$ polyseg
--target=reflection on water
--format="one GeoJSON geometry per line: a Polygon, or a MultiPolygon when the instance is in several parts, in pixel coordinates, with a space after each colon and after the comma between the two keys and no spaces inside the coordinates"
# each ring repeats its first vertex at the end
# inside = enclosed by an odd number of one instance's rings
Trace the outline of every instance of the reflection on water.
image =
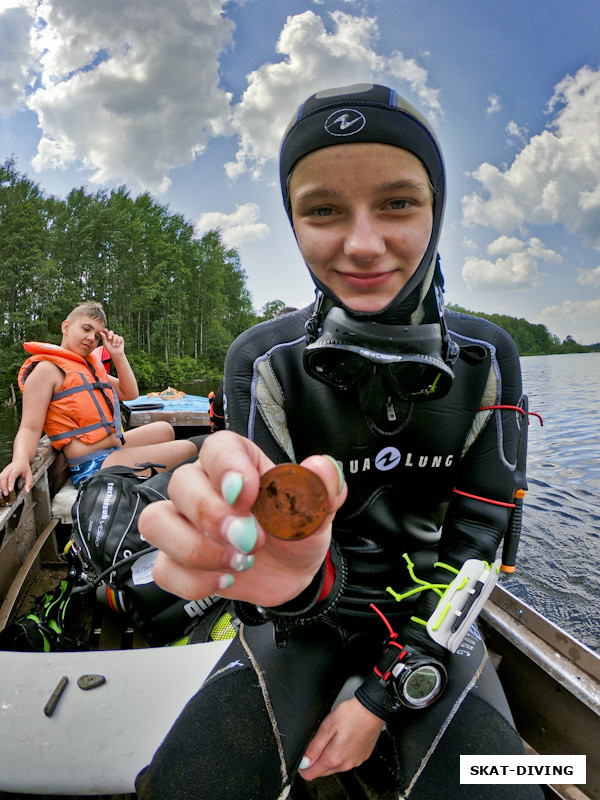
{"type": "Polygon", "coordinates": [[[545,423],[542,428],[532,416],[529,429],[528,477],[529,491],[526,498],[524,526],[515,576],[505,581],[507,587],[589,646],[600,651],[600,461],[600,353],[522,358],[524,390],[528,394],[530,410],[541,414],[545,423]]]}
{"type": "Polygon", "coordinates": [[[0,469],[10,461],[12,456],[12,446],[13,440],[19,425],[19,409],[16,407],[4,407],[0,406],[0,469]]]}
{"type": "MultiPolygon", "coordinates": [[[[505,586],[590,647],[600,651],[600,474],[598,455],[600,451],[600,353],[522,358],[524,390],[528,394],[530,410],[542,414],[544,427],[532,416],[529,429],[528,492],[525,503],[524,526],[515,576],[503,580],[505,586]]],[[[0,463],[8,463],[12,452],[12,440],[18,426],[17,409],[0,407],[0,463]]],[[[206,396],[217,384],[193,384],[179,387],[187,392],[206,396]]]]}

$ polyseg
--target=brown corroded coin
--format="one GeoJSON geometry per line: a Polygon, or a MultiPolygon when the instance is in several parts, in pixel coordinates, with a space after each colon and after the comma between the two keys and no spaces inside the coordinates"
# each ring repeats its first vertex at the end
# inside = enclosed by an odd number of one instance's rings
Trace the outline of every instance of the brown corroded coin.
{"type": "Polygon", "coordinates": [[[328,498],[326,488],[321,479],[312,471],[297,464],[289,463],[276,466],[264,474],[261,478],[259,493],[253,508],[253,512],[266,532],[276,537],[287,540],[300,540],[312,534],[322,523],[326,515],[328,498]]]}

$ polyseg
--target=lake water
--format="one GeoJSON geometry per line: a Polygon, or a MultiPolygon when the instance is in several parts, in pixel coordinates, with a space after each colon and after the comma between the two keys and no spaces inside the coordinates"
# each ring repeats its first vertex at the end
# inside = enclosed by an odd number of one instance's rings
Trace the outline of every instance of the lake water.
{"type": "MultiPolygon", "coordinates": [[[[535,417],[530,417],[529,436],[528,477],[529,490],[525,501],[524,522],[516,573],[502,581],[506,587],[590,647],[600,652],[600,443],[600,353],[532,357],[521,359],[524,388],[529,397],[529,409],[542,415],[543,428],[535,417]]],[[[0,408],[0,465],[9,462],[12,451],[12,440],[18,426],[18,411],[13,408],[0,408]]],[[[190,393],[205,395],[214,385],[194,384],[180,387],[190,393]]]]}
{"type": "Polygon", "coordinates": [[[535,417],[530,417],[528,457],[528,491],[525,502],[523,531],[515,575],[503,582],[505,586],[593,649],[600,650],[600,353],[579,354],[522,358],[523,384],[529,399],[529,410],[542,414],[544,424],[541,428],[535,417]]]}

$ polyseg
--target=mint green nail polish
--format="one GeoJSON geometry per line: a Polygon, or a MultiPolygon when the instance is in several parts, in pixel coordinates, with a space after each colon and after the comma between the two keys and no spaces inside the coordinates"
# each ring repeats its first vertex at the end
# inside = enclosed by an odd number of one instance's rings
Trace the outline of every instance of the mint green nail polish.
{"type": "Polygon", "coordinates": [[[217,586],[218,589],[225,589],[229,588],[233,585],[234,581],[234,577],[229,573],[225,573],[219,578],[217,586]]]}
{"type": "Polygon", "coordinates": [[[308,768],[310,766],[311,762],[306,756],[303,756],[299,765],[299,769],[303,770],[308,768]]]}
{"type": "Polygon", "coordinates": [[[332,456],[325,453],[323,457],[328,459],[337,469],[339,482],[338,487],[338,494],[342,491],[343,485],[344,487],[345,477],[340,462],[332,456]]]}
{"type": "Polygon", "coordinates": [[[243,486],[243,477],[241,473],[235,472],[228,472],[223,478],[221,486],[221,492],[224,499],[229,505],[233,505],[239,496],[243,486]]]}
{"type": "Polygon", "coordinates": [[[226,522],[226,526],[223,533],[228,542],[243,553],[250,553],[256,544],[257,538],[257,533],[256,520],[252,515],[248,517],[243,517],[229,518],[226,522]]]}
{"type": "Polygon", "coordinates": [[[246,571],[252,567],[254,563],[254,555],[247,555],[235,552],[230,559],[228,566],[235,571],[238,572],[246,571]]]}

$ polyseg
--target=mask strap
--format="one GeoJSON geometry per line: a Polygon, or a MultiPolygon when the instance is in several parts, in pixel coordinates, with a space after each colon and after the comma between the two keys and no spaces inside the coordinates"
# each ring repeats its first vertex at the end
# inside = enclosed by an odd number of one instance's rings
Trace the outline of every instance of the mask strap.
{"type": "Polygon", "coordinates": [[[434,283],[434,293],[437,313],[440,326],[442,342],[442,355],[446,364],[451,367],[455,364],[460,354],[460,348],[457,343],[452,340],[449,334],[445,318],[444,310],[443,289],[436,283],[434,283]]]}
{"type": "Polygon", "coordinates": [[[305,324],[305,333],[307,344],[312,344],[319,336],[323,321],[328,313],[334,306],[333,301],[324,294],[321,290],[317,290],[316,295],[316,299],[313,307],[312,314],[305,324]]]}

